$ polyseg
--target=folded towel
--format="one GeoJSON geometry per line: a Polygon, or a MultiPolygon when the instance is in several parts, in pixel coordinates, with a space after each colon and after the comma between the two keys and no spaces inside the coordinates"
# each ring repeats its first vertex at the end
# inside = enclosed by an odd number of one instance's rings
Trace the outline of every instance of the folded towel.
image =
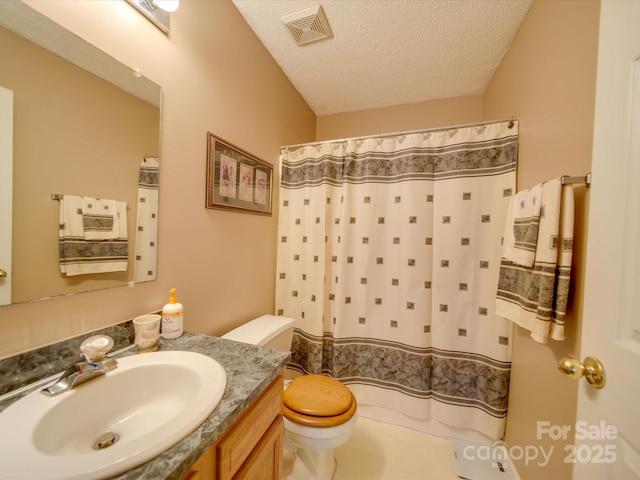
{"type": "Polygon", "coordinates": [[[60,202],[59,225],[59,251],[60,271],[68,276],[86,274],[127,271],[128,261],[127,218],[126,210],[127,206],[125,202],[116,201],[116,208],[119,237],[113,240],[86,240],[83,223],[82,196],[64,195],[60,202]]]}
{"type": "Polygon", "coordinates": [[[94,198],[92,197],[82,197],[82,215],[84,234],[85,240],[111,240],[119,238],[119,223],[117,219],[117,206],[115,200],[94,198]]]}
{"type": "Polygon", "coordinates": [[[534,264],[540,219],[542,191],[542,183],[529,189],[522,191],[512,198],[509,210],[509,217],[506,225],[502,256],[506,259],[519,265],[530,267],[534,264]]]}
{"type": "Polygon", "coordinates": [[[538,237],[533,267],[525,267],[503,258],[501,263],[496,302],[496,314],[505,318],[529,330],[533,339],[541,343],[546,343],[549,337],[555,340],[564,340],[564,324],[568,297],[573,244],[574,202],[573,189],[571,185],[562,186],[560,178],[545,182],[542,188],[542,205],[538,237]]]}

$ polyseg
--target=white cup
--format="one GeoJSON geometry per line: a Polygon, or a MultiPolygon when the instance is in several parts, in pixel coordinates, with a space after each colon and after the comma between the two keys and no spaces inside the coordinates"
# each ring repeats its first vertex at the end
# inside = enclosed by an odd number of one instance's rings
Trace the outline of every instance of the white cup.
{"type": "Polygon", "coordinates": [[[157,350],[160,334],[160,327],[161,315],[155,314],[139,316],[133,320],[134,332],[135,334],[134,341],[137,353],[153,352],[153,351],[157,350]]]}

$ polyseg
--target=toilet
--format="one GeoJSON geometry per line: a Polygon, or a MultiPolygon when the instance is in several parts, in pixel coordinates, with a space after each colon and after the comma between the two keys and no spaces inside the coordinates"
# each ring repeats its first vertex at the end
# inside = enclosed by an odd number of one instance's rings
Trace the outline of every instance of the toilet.
{"type": "MultiPolygon", "coordinates": [[[[296,455],[303,463],[311,480],[328,480],[332,478],[335,468],[333,450],[345,443],[354,431],[357,420],[357,402],[351,391],[340,382],[330,377],[319,375],[304,375],[285,381],[283,414],[284,418],[285,443],[294,447],[296,455]]],[[[264,315],[240,326],[220,338],[257,345],[261,345],[286,351],[290,351],[293,334],[294,319],[270,315],[264,315]]]]}

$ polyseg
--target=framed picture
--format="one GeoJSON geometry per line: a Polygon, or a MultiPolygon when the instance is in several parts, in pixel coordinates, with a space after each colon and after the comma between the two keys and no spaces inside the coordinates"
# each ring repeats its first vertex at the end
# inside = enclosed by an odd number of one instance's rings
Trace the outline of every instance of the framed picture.
{"type": "Polygon", "coordinates": [[[211,208],[240,211],[241,212],[268,215],[272,215],[272,166],[235,146],[208,132],[207,164],[206,208],[211,208]]]}

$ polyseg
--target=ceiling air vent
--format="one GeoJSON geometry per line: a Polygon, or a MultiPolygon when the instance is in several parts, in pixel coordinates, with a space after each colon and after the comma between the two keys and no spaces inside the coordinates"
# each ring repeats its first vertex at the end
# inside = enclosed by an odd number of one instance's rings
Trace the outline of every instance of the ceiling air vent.
{"type": "Polygon", "coordinates": [[[286,25],[298,45],[302,45],[316,41],[332,37],[332,32],[321,5],[318,5],[281,17],[281,21],[286,25]]]}

